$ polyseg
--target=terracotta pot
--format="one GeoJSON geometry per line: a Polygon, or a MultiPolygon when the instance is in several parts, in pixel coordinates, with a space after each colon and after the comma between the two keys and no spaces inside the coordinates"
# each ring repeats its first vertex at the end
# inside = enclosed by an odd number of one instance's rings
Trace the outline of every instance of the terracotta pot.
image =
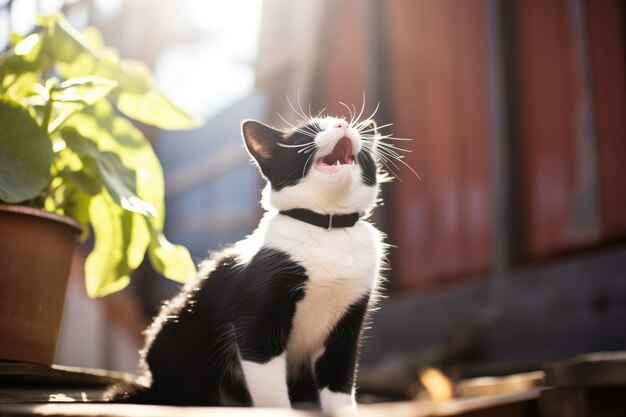
{"type": "Polygon", "coordinates": [[[75,241],[81,229],[75,221],[66,217],[27,207],[0,204],[0,359],[38,363],[49,365],[53,363],[62,315],[66,289],[75,241]]]}

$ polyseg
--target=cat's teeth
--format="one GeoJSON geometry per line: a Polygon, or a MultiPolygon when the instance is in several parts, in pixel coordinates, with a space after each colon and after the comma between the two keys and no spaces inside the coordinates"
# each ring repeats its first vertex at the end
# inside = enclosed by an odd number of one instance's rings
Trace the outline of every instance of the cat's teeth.
{"type": "Polygon", "coordinates": [[[340,165],[340,161],[338,159],[336,162],[336,166],[339,166],[340,165]]]}

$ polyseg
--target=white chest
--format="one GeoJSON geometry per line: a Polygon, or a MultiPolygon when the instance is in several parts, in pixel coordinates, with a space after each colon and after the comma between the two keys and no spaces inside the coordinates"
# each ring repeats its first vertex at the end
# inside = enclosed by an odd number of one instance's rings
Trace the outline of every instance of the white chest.
{"type": "Polygon", "coordinates": [[[308,278],[305,288],[305,297],[297,305],[287,349],[288,360],[292,367],[307,360],[312,360],[320,351],[326,338],[347,309],[376,286],[379,274],[382,253],[380,233],[368,222],[359,222],[352,228],[327,230],[282,216],[277,216],[268,223],[265,245],[281,250],[289,254],[291,258],[306,269],[308,278]]]}

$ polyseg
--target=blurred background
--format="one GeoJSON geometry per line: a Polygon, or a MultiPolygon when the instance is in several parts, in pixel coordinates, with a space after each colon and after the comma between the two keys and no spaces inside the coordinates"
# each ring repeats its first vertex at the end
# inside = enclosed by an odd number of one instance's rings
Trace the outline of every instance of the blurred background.
{"type": "MultiPolygon", "coordinates": [[[[154,71],[157,85],[183,108],[206,120],[202,128],[186,132],[168,132],[140,126],[151,141],[165,169],[167,212],[166,233],[173,242],[185,244],[198,262],[209,252],[234,242],[253,231],[262,213],[258,203],[263,182],[243,149],[238,126],[242,119],[255,118],[280,127],[298,118],[286,99],[313,111],[348,116],[340,101],[372,112],[379,105],[375,119],[397,137],[412,138],[404,161],[419,173],[421,180],[400,165],[397,180],[383,187],[384,204],[377,208],[373,220],[388,235],[390,264],[386,294],[362,348],[361,385],[384,396],[410,396],[411,383],[421,368],[433,365],[453,379],[540,369],[545,362],[586,352],[626,350],[626,3],[618,0],[389,0],[278,0],[254,1],[156,0],[0,1],[0,40],[10,31],[29,32],[37,11],[63,10],[75,26],[95,25],[103,32],[106,43],[120,50],[122,57],[144,60],[154,71]]],[[[146,264],[126,291],[97,301],[86,299],[79,255],[68,297],[57,363],[134,372],[142,331],[162,301],[176,292],[177,285],[154,274],[146,264]]]]}

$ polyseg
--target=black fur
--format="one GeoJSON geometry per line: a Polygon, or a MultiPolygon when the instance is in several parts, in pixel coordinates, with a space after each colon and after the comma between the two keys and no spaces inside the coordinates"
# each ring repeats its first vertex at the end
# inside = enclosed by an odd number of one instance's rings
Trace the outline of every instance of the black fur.
{"type": "MultiPolygon", "coordinates": [[[[255,138],[247,141],[248,149],[257,161],[262,173],[270,183],[273,190],[278,191],[288,186],[294,185],[309,172],[315,161],[310,157],[312,153],[297,152],[298,148],[278,146],[278,143],[290,146],[312,143],[315,139],[297,130],[285,133],[256,122],[248,121],[243,124],[242,128],[244,137],[255,138]],[[272,155],[267,158],[262,154],[272,155]]],[[[314,123],[302,126],[302,130],[308,129],[313,132],[319,131],[320,127],[314,123]]]]}
{"type": "Polygon", "coordinates": [[[366,294],[349,308],[329,336],[325,344],[325,352],[316,363],[316,371],[317,383],[320,389],[327,387],[334,392],[350,393],[355,375],[359,341],[369,301],[369,294],[366,294]]]}
{"type": "Polygon", "coordinates": [[[179,405],[221,405],[223,396],[247,404],[251,403],[244,381],[235,346],[239,346],[241,359],[263,363],[282,353],[285,349],[296,304],[304,295],[303,286],[307,278],[303,268],[290,260],[287,255],[277,250],[264,248],[259,251],[248,264],[239,265],[233,257],[221,258],[208,278],[201,278],[164,306],[150,331],[144,356],[145,362],[152,375],[152,385],[148,388],[137,386],[118,386],[108,394],[115,401],[179,405]]]}

